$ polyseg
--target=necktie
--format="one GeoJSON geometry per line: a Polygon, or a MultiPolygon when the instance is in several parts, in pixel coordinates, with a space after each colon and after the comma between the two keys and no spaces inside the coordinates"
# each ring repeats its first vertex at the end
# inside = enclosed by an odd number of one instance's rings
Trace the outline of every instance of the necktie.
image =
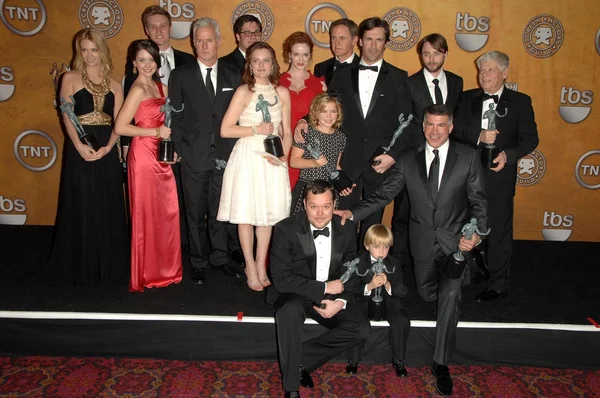
{"type": "Polygon", "coordinates": [[[439,171],[439,153],[438,149],[433,149],[434,157],[430,167],[428,180],[429,186],[429,191],[430,197],[434,204],[436,203],[438,191],[439,171]]]}
{"type": "Polygon", "coordinates": [[[325,229],[319,230],[313,230],[313,239],[315,239],[319,236],[322,235],[326,237],[328,237],[330,236],[330,232],[328,227],[323,228],[325,229]]]}
{"type": "Polygon", "coordinates": [[[214,103],[215,96],[215,92],[211,77],[211,74],[212,68],[207,68],[206,79],[205,83],[210,103],[211,103],[212,106],[214,103]]]}
{"type": "Polygon", "coordinates": [[[438,104],[443,104],[443,98],[441,90],[439,86],[439,80],[437,79],[433,79],[434,86],[435,102],[436,106],[438,104]]]}
{"type": "Polygon", "coordinates": [[[359,64],[359,70],[370,70],[374,72],[378,72],[378,66],[375,65],[371,66],[367,65],[359,64]]]}
{"type": "Polygon", "coordinates": [[[496,103],[497,104],[499,99],[498,95],[490,95],[486,93],[485,93],[483,97],[483,101],[485,101],[489,99],[493,99],[494,103],[496,103]]]}
{"type": "Polygon", "coordinates": [[[164,53],[161,53],[162,63],[163,64],[161,68],[162,72],[161,74],[162,74],[161,80],[164,85],[168,84],[170,73],[172,69],[171,67],[166,53],[162,52],[164,53]]]}

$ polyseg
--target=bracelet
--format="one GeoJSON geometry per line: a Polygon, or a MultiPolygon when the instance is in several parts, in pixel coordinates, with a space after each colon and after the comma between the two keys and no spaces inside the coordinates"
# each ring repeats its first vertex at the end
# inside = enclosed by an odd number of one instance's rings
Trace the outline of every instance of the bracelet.
{"type": "Polygon", "coordinates": [[[155,128],[156,136],[156,138],[160,138],[160,128],[155,128]]]}
{"type": "Polygon", "coordinates": [[[258,127],[256,126],[252,126],[252,128],[253,136],[257,136],[258,134],[258,127]]]}

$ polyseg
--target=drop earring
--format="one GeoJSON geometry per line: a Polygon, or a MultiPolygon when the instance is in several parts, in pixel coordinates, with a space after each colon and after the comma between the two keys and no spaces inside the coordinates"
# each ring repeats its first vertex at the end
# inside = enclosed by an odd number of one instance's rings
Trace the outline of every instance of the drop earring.
{"type": "Polygon", "coordinates": [[[137,74],[137,69],[135,65],[133,68],[133,74],[137,74]]]}
{"type": "Polygon", "coordinates": [[[249,72],[251,76],[252,74],[253,76],[253,70],[250,68],[249,72]]]}

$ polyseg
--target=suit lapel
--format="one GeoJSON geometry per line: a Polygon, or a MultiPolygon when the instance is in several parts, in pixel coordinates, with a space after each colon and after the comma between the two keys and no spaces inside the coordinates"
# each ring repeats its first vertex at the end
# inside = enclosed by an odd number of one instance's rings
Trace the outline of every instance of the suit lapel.
{"type": "Polygon", "coordinates": [[[377,80],[374,88],[369,106],[369,108],[365,117],[366,118],[368,117],[372,110],[375,106],[382,92],[385,85],[385,80],[387,76],[389,69],[387,64],[384,60],[382,63],[381,69],[379,72],[377,80]]]}
{"type": "Polygon", "coordinates": [[[309,264],[310,269],[311,273],[312,279],[316,279],[316,250],[313,237],[309,225],[308,220],[305,213],[299,213],[299,220],[300,230],[296,232],[300,244],[309,264]]]}
{"type": "Polygon", "coordinates": [[[182,58],[180,55],[178,50],[173,49],[174,59],[175,68],[176,67],[183,65],[182,58]]]}
{"type": "Polygon", "coordinates": [[[453,141],[450,141],[448,150],[447,157],[444,167],[443,173],[441,178],[441,182],[438,194],[438,201],[439,203],[439,198],[443,197],[443,192],[446,185],[451,176],[456,163],[458,159],[458,155],[454,149],[454,145],[453,141]]]}
{"type": "Polygon", "coordinates": [[[472,108],[471,110],[473,117],[474,122],[479,126],[481,126],[481,122],[483,105],[483,98],[484,92],[481,88],[475,97],[472,103],[472,108]]]}
{"type": "Polygon", "coordinates": [[[424,108],[434,104],[429,91],[429,87],[427,86],[427,82],[424,75],[423,68],[417,76],[417,92],[423,94],[424,98],[423,104],[424,108]]]}
{"type": "MultiPolygon", "coordinates": [[[[496,107],[496,112],[501,115],[509,116],[507,110],[510,97],[512,93],[510,92],[511,90],[505,87],[500,98],[498,103],[496,107]]],[[[499,131],[503,131],[503,125],[506,118],[501,116],[496,118],[496,126],[499,131]]]]}
{"type": "Polygon", "coordinates": [[[422,144],[418,149],[415,155],[415,160],[421,181],[423,185],[424,190],[427,192],[428,198],[430,197],[427,176],[427,171],[425,151],[425,144],[422,144]]]}
{"type": "Polygon", "coordinates": [[[210,102],[208,98],[208,95],[205,83],[201,72],[200,65],[197,64],[195,76],[198,81],[199,85],[199,88],[195,90],[193,89],[191,90],[196,92],[199,97],[198,107],[201,103],[205,103],[205,104],[210,107],[210,102]]]}
{"type": "Polygon", "coordinates": [[[363,118],[364,120],[365,116],[364,114],[363,114],[359,90],[359,82],[358,80],[359,76],[359,71],[357,67],[352,67],[351,71],[349,72],[351,73],[352,87],[354,96],[357,106],[358,110],[363,118]]]}
{"type": "Polygon", "coordinates": [[[331,251],[331,255],[329,271],[328,280],[331,280],[338,270],[341,264],[342,259],[345,249],[345,243],[344,232],[335,215],[332,221],[332,228],[331,251]]]}
{"type": "Polygon", "coordinates": [[[215,98],[217,98],[220,93],[225,85],[225,68],[223,64],[219,62],[217,64],[217,82],[216,93],[215,98]]]}

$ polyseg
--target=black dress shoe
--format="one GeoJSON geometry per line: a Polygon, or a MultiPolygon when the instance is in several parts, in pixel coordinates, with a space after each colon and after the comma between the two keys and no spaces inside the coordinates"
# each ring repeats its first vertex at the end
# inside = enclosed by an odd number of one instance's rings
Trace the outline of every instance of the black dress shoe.
{"type": "Polygon", "coordinates": [[[432,373],[436,378],[436,382],[435,386],[437,390],[440,394],[444,396],[448,396],[452,395],[453,385],[451,377],[449,371],[448,366],[439,364],[434,361],[431,368],[432,373]]]}
{"type": "Polygon", "coordinates": [[[300,395],[298,391],[286,391],[284,395],[285,398],[300,398],[300,395]]]}
{"type": "Polygon", "coordinates": [[[407,377],[408,373],[404,363],[403,362],[394,360],[392,364],[395,370],[396,374],[397,377],[401,377],[402,378],[407,377]]]}
{"type": "Polygon", "coordinates": [[[193,283],[194,283],[199,285],[204,283],[206,278],[205,275],[205,270],[204,269],[193,271],[192,278],[193,283]]]}
{"type": "Polygon", "coordinates": [[[242,267],[246,266],[245,265],[245,259],[242,252],[240,250],[236,250],[231,253],[231,257],[232,261],[238,264],[242,267]]]}
{"type": "Polygon", "coordinates": [[[479,302],[489,301],[493,301],[503,297],[507,296],[507,291],[500,292],[494,291],[496,290],[487,289],[481,293],[476,296],[476,300],[479,302]]]}
{"type": "Polygon", "coordinates": [[[232,276],[236,278],[240,278],[241,277],[241,273],[239,272],[230,265],[228,264],[222,264],[224,265],[217,266],[211,265],[211,268],[218,271],[222,272],[229,276],[232,276]]]}
{"type": "Polygon", "coordinates": [[[357,374],[358,368],[358,363],[350,362],[347,365],[345,370],[346,374],[354,375],[357,374]]]}
{"type": "Polygon", "coordinates": [[[300,369],[301,377],[300,382],[301,386],[305,387],[306,388],[313,388],[314,384],[311,376],[310,373],[303,368],[300,369]]]}

